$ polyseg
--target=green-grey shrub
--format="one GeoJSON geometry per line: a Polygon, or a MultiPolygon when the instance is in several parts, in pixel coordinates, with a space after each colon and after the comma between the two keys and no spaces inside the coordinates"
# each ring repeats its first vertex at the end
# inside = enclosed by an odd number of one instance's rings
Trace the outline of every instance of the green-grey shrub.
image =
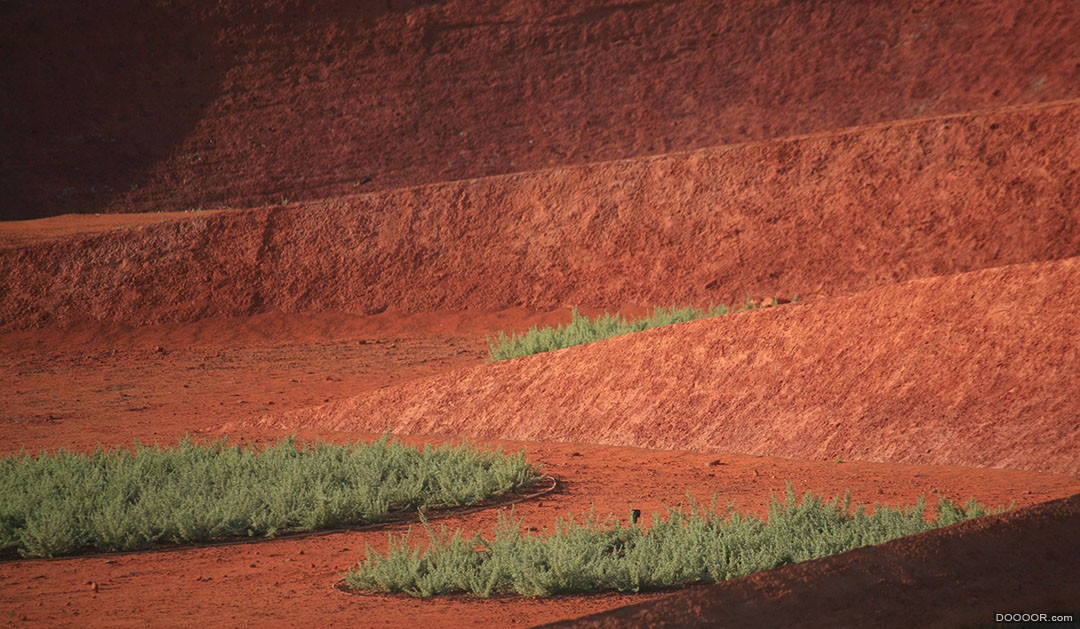
{"type": "Polygon", "coordinates": [[[886,541],[986,514],[986,510],[971,500],[962,507],[942,498],[935,518],[928,521],[923,500],[907,510],[877,505],[870,515],[861,507],[852,510],[848,497],[827,503],[808,493],[799,503],[790,487],[784,501],[773,500],[767,521],[726,511],[692,505],[687,509],[669,509],[666,519],[654,515],[649,529],[613,522],[601,523],[589,515],[581,525],[570,519],[557,521],[553,535],[539,536],[523,532],[520,521],[501,516],[493,538],[465,537],[460,530],[452,533],[425,526],[429,537],[426,551],[411,547],[407,536],[393,537],[386,555],[368,549],[364,560],[344,578],[351,588],[426,597],[439,594],[468,593],[482,597],[511,594],[537,596],[608,591],[635,592],[703,582],[715,582],[886,541]]]}
{"type": "Polygon", "coordinates": [[[588,343],[621,335],[703,318],[717,317],[732,312],[740,312],[759,307],[749,300],[745,306],[733,311],[724,305],[716,305],[703,310],[695,307],[655,307],[651,315],[639,320],[628,320],[621,314],[605,314],[590,318],[579,313],[575,307],[572,311],[570,324],[541,327],[535,326],[522,334],[500,332],[494,337],[488,337],[490,360],[494,362],[588,343]]]}
{"type": "Polygon", "coordinates": [[[470,444],[412,449],[385,436],[374,443],[297,445],[291,438],[261,451],[223,444],[197,445],[185,439],[176,448],[160,449],[137,446],[134,452],[100,450],[90,455],[61,452],[34,457],[24,454],[0,458],[0,554],[19,554],[26,557],[48,557],[90,550],[117,551],[238,537],[271,536],[381,521],[397,510],[467,505],[529,485],[539,473],[526,462],[523,453],[507,456],[498,451],[484,451],[470,444]]]}

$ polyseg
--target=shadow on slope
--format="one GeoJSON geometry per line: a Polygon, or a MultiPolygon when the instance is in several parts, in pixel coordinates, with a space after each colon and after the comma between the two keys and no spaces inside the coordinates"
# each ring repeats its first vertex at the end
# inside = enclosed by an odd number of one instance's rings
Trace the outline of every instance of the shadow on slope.
{"type": "MultiPolygon", "coordinates": [[[[73,212],[106,211],[111,198],[145,186],[150,166],[169,157],[183,138],[190,134],[220,91],[224,75],[232,64],[232,54],[218,39],[216,29],[191,17],[197,8],[133,0],[83,3],[48,0],[5,2],[0,6],[0,39],[3,43],[4,62],[0,64],[0,89],[4,92],[0,130],[0,188],[4,201],[0,208],[0,220],[24,219],[73,212]]],[[[200,159],[195,153],[183,156],[190,161],[200,159]]]]}
{"type": "Polygon", "coordinates": [[[5,218],[20,218],[87,211],[164,211],[261,205],[412,185],[779,137],[861,124],[1079,97],[1080,12],[1071,0],[919,3],[916,7],[886,0],[822,3],[587,0],[567,3],[484,0],[436,2],[328,0],[300,4],[286,0],[146,2],[78,3],[19,1],[2,3],[4,111],[2,185],[5,218]]]}

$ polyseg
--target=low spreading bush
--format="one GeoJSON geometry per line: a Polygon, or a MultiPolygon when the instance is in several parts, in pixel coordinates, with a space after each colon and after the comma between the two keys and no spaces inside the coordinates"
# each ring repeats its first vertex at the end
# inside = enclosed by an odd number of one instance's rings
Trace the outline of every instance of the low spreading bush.
{"type": "Polygon", "coordinates": [[[723,305],[713,306],[704,310],[693,307],[656,307],[648,317],[638,320],[628,320],[621,314],[603,314],[591,319],[580,314],[576,308],[572,310],[571,322],[565,325],[541,328],[536,326],[521,334],[507,334],[502,332],[488,340],[491,361],[500,361],[583,344],[631,333],[693,320],[720,316],[732,312],[740,312],[759,307],[750,300],[746,305],[733,311],[723,305]]]}
{"type": "Polygon", "coordinates": [[[580,525],[572,519],[557,521],[554,533],[545,537],[522,532],[521,521],[501,517],[492,540],[428,528],[429,542],[425,551],[411,546],[407,536],[392,538],[386,555],[367,549],[366,559],[344,577],[347,587],[425,597],[439,594],[468,593],[483,597],[509,594],[536,596],[607,591],[635,592],[703,582],[714,582],[874,544],[983,515],[987,511],[971,500],[962,507],[942,498],[935,519],[927,520],[924,500],[907,509],[878,506],[869,515],[863,507],[852,509],[848,498],[827,503],[808,493],[799,503],[790,487],[784,501],[773,500],[766,521],[736,513],[691,505],[688,510],[670,510],[665,519],[655,515],[648,529],[616,522],[600,523],[590,516],[580,525]]]}
{"type": "Polygon", "coordinates": [[[483,451],[469,444],[414,449],[384,437],[374,443],[298,445],[289,439],[261,451],[218,443],[200,446],[184,440],[175,449],[136,448],[135,452],[99,450],[91,455],[64,452],[34,457],[24,454],[0,458],[0,553],[42,558],[90,550],[109,551],[136,550],[163,544],[180,544],[238,537],[271,536],[377,522],[399,510],[468,505],[528,485],[536,480],[538,472],[525,461],[523,453],[508,457],[497,451],[483,451]]]}

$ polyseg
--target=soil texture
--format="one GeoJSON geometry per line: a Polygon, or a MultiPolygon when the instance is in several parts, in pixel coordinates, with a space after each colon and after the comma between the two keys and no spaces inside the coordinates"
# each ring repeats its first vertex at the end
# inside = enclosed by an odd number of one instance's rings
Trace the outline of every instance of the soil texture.
{"type": "Polygon", "coordinates": [[[503,626],[571,622],[588,625],[960,626],[993,623],[995,613],[1080,613],[1075,558],[1080,552],[1080,5],[1070,0],[799,2],[402,0],[118,1],[107,3],[0,1],[0,222],[0,453],[79,450],[191,439],[263,444],[283,439],[371,440],[388,431],[414,445],[462,440],[524,452],[558,481],[556,491],[512,505],[446,515],[436,524],[488,535],[503,515],[542,535],[567,516],[627,517],[712,499],[759,516],[787,486],[832,498],[849,490],[856,502],[907,506],[921,496],[1015,507],[1001,515],[724,583],[664,592],[482,600],[461,595],[427,600],[338,590],[342,573],[411,525],[155,552],[0,562],[0,624],[33,626],[503,626]],[[498,363],[487,362],[489,336],[569,321],[571,309],[641,315],[651,306],[761,303],[781,297],[783,304],[498,363]]]}

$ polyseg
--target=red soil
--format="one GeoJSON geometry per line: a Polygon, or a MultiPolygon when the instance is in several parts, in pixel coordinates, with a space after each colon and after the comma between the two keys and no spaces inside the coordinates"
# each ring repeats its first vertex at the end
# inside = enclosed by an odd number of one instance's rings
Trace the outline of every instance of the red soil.
{"type": "MultiPolygon", "coordinates": [[[[560,478],[560,491],[515,507],[527,526],[547,531],[566,512],[624,515],[715,494],[759,514],[785,483],[830,496],[851,488],[856,501],[905,504],[921,494],[1025,506],[1079,494],[1080,146],[1080,14],[1069,0],[959,3],[637,2],[586,0],[557,7],[522,1],[257,2],[18,2],[2,9],[0,152],[0,218],[260,206],[231,212],[59,218],[0,224],[0,444],[0,452],[174,441],[183,435],[262,442],[296,431],[309,438],[347,439],[383,428],[508,441],[560,478]],[[483,365],[487,334],[568,320],[570,306],[637,311],[650,304],[728,302],[796,293],[805,303],[704,321],[496,365],[483,365]]],[[[657,604],[589,622],[781,622],[803,625],[985,622],[1006,603],[1032,611],[1076,599],[1077,499],[675,595],[567,597],[548,601],[351,597],[331,588],[368,545],[385,547],[385,531],[155,553],[0,563],[0,618],[54,625],[482,625],[553,622],[653,599],[657,604]]],[[[489,533],[497,516],[491,511],[450,517],[447,524],[489,533]]]]}
{"type": "Polygon", "coordinates": [[[335,314],[307,315],[275,315],[139,327],[89,323],[69,328],[43,328],[0,335],[0,368],[12,377],[0,379],[0,451],[54,449],[59,446],[87,450],[100,444],[122,446],[136,438],[145,443],[173,443],[186,433],[205,433],[225,421],[258,416],[270,410],[298,409],[457,367],[481,364],[488,351],[483,338],[498,331],[561,322],[570,317],[564,312],[537,315],[519,309],[497,313],[439,312],[405,316],[393,312],[369,317],[335,314]]]}
{"type": "Polygon", "coordinates": [[[389,308],[413,314],[439,308],[497,310],[520,305],[541,311],[575,304],[606,308],[678,302],[729,302],[750,296],[840,294],[913,278],[1079,255],[1080,147],[1073,130],[1080,127],[1080,101],[1021,109],[900,123],[819,136],[423,187],[286,207],[221,214],[0,251],[0,329],[91,319],[136,324],[247,316],[271,311],[377,313],[389,308]]]}
{"type": "Polygon", "coordinates": [[[85,215],[71,214],[31,220],[0,222],[0,249],[15,249],[33,244],[62,240],[74,236],[94,234],[107,231],[124,230],[134,227],[212,214],[216,211],[200,211],[196,212],[168,212],[110,215],[85,215]]]}
{"type": "Polygon", "coordinates": [[[970,522],[946,529],[763,573],[576,620],[557,626],[596,627],[745,627],[758,625],[813,627],[946,627],[991,626],[997,614],[1048,613],[1071,614],[1075,622],[1080,589],[1074,558],[1080,554],[1080,495],[992,518],[970,522]],[[1045,548],[1045,540],[1056,540],[1054,547],[1032,555],[1032,548],[1045,548]],[[828,582],[828,590],[814,587],[828,582]]]}
{"type": "Polygon", "coordinates": [[[861,460],[1015,468],[1080,475],[1080,348],[1075,330],[1080,316],[1080,257],[1062,261],[1005,267],[890,286],[855,295],[692,322],[569,349],[418,380],[336,403],[263,418],[264,425],[279,427],[314,426],[369,433],[387,426],[402,434],[457,434],[537,441],[572,441],[659,448],[732,451],[795,458],[861,460]]]}
{"type": "MultiPolygon", "coordinates": [[[[137,327],[95,324],[66,329],[53,327],[2,334],[4,371],[16,377],[0,380],[4,412],[3,449],[92,448],[100,443],[123,447],[135,440],[169,443],[188,431],[209,438],[220,434],[211,428],[224,419],[255,417],[269,408],[290,409],[481,361],[484,333],[567,320],[566,311],[540,316],[519,310],[490,315],[481,313],[282,316],[137,327]]],[[[142,626],[149,624],[230,626],[255,621],[271,625],[353,622],[400,627],[426,621],[442,625],[496,625],[549,622],[618,607],[657,596],[568,597],[548,601],[445,599],[426,601],[380,596],[346,596],[330,588],[341,573],[361,557],[364,545],[385,546],[385,532],[371,531],[250,545],[54,561],[25,561],[0,564],[0,617],[21,618],[43,625],[81,624],[142,626]]],[[[561,490],[538,501],[515,506],[526,525],[548,531],[556,518],[590,509],[624,518],[631,507],[649,514],[682,502],[688,492],[703,502],[715,495],[761,516],[769,495],[782,493],[786,482],[830,497],[850,488],[856,501],[908,505],[918,496],[975,497],[989,505],[1029,505],[1080,492],[1078,479],[1019,471],[938,466],[924,467],[854,462],[808,462],[717,453],[668,452],[577,444],[504,443],[509,449],[527,448],[529,456],[561,480],[561,490]]],[[[497,516],[490,512],[449,519],[448,525],[489,533],[497,516]]],[[[245,428],[226,432],[232,439],[264,441],[280,438],[282,431],[245,428]]],[[[301,437],[343,440],[355,435],[305,430],[301,437]]],[[[780,314],[829,305],[829,302],[771,311],[780,314]]]]}
{"type": "Polygon", "coordinates": [[[8,96],[0,123],[0,189],[5,193],[0,218],[13,219],[87,211],[150,211],[259,205],[564,165],[637,156],[985,108],[1080,97],[1080,16],[1071,0],[897,3],[886,0],[832,3],[591,0],[561,4],[492,0],[354,2],[350,0],[233,2],[116,0],[99,6],[39,0],[6,3],[0,37],[5,43],[0,88],[8,96]]]}

